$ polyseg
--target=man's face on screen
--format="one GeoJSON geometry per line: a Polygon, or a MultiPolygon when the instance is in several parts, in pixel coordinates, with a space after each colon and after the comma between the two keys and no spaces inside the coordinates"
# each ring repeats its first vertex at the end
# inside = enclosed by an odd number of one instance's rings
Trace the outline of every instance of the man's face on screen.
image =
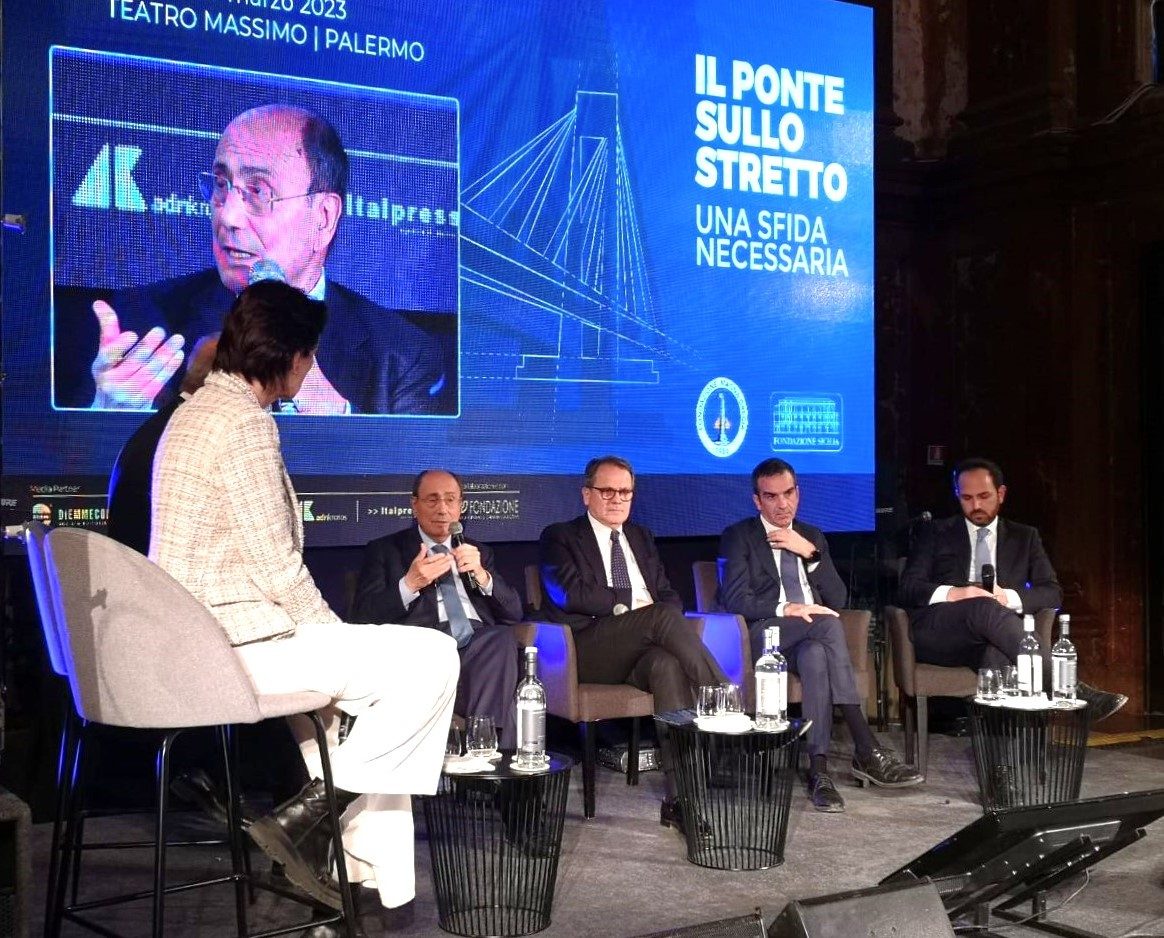
{"type": "Polygon", "coordinates": [[[312,181],[303,149],[302,122],[297,116],[270,109],[241,115],[227,127],[217,147],[213,172],[229,181],[232,187],[220,206],[212,202],[213,252],[222,283],[235,294],[246,287],[251,267],[263,258],[278,263],[289,283],[308,293],[319,281],[339,216],[340,202],[338,195],[326,193],[307,195],[312,181]],[[244,190],[250,193],[250,206],[243,197],[244,190]]]}
{"type": "Polygon", "coordinates": [[[622,467],[611,464],[604,464],[597,469],[592,487],[583,487],[582,492],[583,501],[590,515],[600,522],[611,527],[621,526],[629,517],[633,497],[634,481],[630,473],[622,467]],[[629,497],[624,493],[632,493],[629,497]]]}
{"type": "Polygon", "coordinates": [[[422,531],[437,542],[442,542],[449,536],[448,525],[460,520],[462,507],[461,490],[455,478],[449,473],[437,470],[426,473],[419,483],[416,496],[412,496],[412,509],[419,526],[422,531]]]}

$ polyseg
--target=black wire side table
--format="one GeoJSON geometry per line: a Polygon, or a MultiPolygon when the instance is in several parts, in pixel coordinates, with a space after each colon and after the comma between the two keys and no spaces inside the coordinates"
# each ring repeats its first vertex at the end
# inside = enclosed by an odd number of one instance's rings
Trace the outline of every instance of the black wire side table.
{"type": "Polygon", "coordinates": [[[561,754],[551,753],[547,770],[533,774],[513,770],[508,752],[493,771],[473,774],[441,774],[437,793],[422,800],[428,836],[439,927],[444,931],[463,936],[521,936],[541,931],[550,925],[570,771],[574,762],[561,754]]]}
{"type": "Polygon", "coordinates": [[[1033,710],[969,701],[971,737],[983,810],[1074,801],[1079,797],[1086,753],[1090,718],[1088,705],[1066,710],[1056,707],[1033,710]]]}
{"type": "Polygon", "coordinates": [[[764,870],[783,863],[792,795],[796,782],[800,740],[810,721],[792,720],[788,729],[779,732],[749,731],[738,735],[699,730],[690,711],[677,711],[656,717],[668,727],[673,752],[675,775],[686,831],[688,860],[696,865],[723,870],[764,870]]]}

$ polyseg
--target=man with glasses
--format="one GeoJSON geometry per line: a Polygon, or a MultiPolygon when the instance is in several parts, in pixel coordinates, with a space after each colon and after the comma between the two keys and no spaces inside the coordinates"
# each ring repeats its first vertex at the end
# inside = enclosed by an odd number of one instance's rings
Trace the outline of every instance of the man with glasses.
{"type": "MultiPolygon", "coordinates": [[[[539,547],[545,618],[571,626],[574,634],[579,682],[631,685],[653,693],[656,714],[692,706],[698,686],[727,682],[723,671],[684,616],[681,599],[669,583],[651,532],[628,521],[636,479],[628,461],[614,455],[592,459],[586,466],[581,493],[586,513],[571,521],[551,525],[542,532],[539,547]]],[[[679,828],[681,812],[672,790],[662,805],[661,823],[679,828]]],[[[664,767],[668,756],[664,739],[664,767]]]]}
{"type": "MultiPolygon", "coordinates": [[[[409,322],[400,311],[388,310],[328,278],[324,267],[343,213],[348,181],[348,159],[335,129],[318,114],[291,105],[268,105],[246,111],[230,122],[218,143],[212,169],[199,175],[200,188],[210,207],[211,246],[216,268],[123,293],[110,304],[100,299],[92,304],[98,330],[95,345],[66,357],[91,356],[92,383],[70,393],[89,396],[75,403],[102,409],[148,409],[174,389],[187,347],[203,335],[218,331],[231,301],[254,278],[282,279],[328,306],[328,325],[317,353],[317,362],[294,401],[282,402],[281,410],[313,414],[426,414],[451,412],[456,395],[452,395],[453,348],[409,322]]],[[[65,343],[92,342],[89,335],[62,338],[65,343]]],[[[68,395],[58,382],[58,403],[69,405],[68,395]]],[[[63,369],[80,371],[81,365],[68,360],[63,369]]]]}
{"type": "Polygon", "coordinates": [[[512,749],[516,744],[515,713],[512,699],[518,679],[518,647],[509,625],[522,619],[520,595],[497,574],[490,547],[451,534],[450,526],[459,524],[463,505],[461,484],[454,472],[432,468],[419,473],[413,483],[411,505],[417,524],[367,544],[350,621],[377,623],[388,622],[432,628],[446,632],[458,641],[461,667],[454,710],[460,715],[491,715],[501,728],[500,747],[512,749]]]}
{"type": "Polygon", "coordinates": [[[922,776],[877,742],[863,713],[841,622],[836,611],[846,601],[846,589],[832,562],[824,535],[819,529],[796,520],[800,493],[794,468],[782,459],[766,458],[752,472],[753,500],[759,514],[726,528],[719,544],[724,571],[718,599],[723,608],[747,619],[755,660],[762,652],[764,630],[769,626],[780,626],[780,649],[803,684],[802,715],[813,722],[808,738],[809,758],[808,795],[816,810],[824,812],[843,812],[845,803],[828,773],[827,759],[830,746],[834,705],[839,707],[855,744],[851,770],[853,778],[882,787],[902,787],[920,784],[922,776]]]}

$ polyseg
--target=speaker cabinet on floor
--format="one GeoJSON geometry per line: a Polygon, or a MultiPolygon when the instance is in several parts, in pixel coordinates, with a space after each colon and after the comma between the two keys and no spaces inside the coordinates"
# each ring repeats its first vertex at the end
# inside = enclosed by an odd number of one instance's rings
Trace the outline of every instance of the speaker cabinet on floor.
{"type": "Polygon", "coordinates": [[[21,799],[0,787],[0,936],[15,938],[28,938],[28,909],[31,865],[30,814],[28,807],[21,799]]]}
{"type": "Polygon", "coordinates": [[[790,902],[768,930],[768,938],[942,938],[955,936],[940,897],[932,882],[925,882],[875,887],[790,902]]]}
{"type": "Polygon", "coordinates": [[[637,938],[764,938],[763,921],[759,910],[749,915],[703,923],[676,929],[667,930],[639,936],[637,938]]]}

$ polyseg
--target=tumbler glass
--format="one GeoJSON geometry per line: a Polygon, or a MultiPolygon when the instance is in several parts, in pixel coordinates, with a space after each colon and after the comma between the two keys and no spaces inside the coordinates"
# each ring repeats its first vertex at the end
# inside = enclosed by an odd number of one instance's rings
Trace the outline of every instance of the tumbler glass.
{"type": "Polygon", "coordinates": [[[717,699],[719,688],[715,685],[703,685],[698,688],[696,707],[696,712],[698,717],[707,717],[715,715],[718,711],[717,699]]]}
{"type": "Polygon", "coordinates": [[[978,672],[977,695],[980,700],[996,700],[999,696],[999,680],[1000,676],[997,670],[989,668],[979,668],[978,672]]]}
{"type": "Polygon", "coordinates": [[[491,755],[496,751],[497,743],[497,736],[496,725],[492,716],[478,714],[469,716],[466,722],[467,738],[467,752],[469,756],[486,757],[491,755]]]}

